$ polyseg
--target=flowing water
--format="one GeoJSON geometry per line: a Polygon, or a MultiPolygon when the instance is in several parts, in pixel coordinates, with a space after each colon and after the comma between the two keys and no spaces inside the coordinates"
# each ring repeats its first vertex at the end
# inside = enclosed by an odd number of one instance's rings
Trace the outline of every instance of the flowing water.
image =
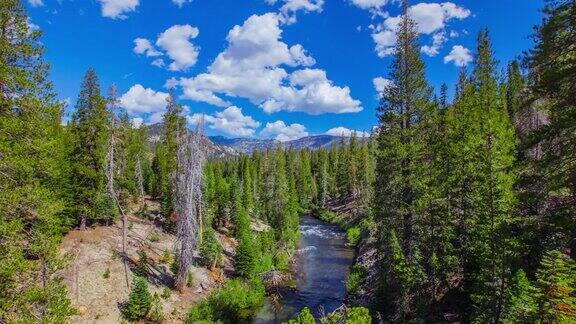
{"type": "Polygon", "coordinates": [[[346,246],[346,235],[339,227],[308,216],[301,217],[300,228],[301,233],[297,257],[296,272],[296,290],[283,290],[280,308],[274,307],[268,301],[254,319],[254,323],[280,323],[296,316],[304,307],[308,307],[316,317],[323,313],[330,313],[342,305],[346,294],[346,279],[354,257],[354,252],[353,248],[346,246]]]}

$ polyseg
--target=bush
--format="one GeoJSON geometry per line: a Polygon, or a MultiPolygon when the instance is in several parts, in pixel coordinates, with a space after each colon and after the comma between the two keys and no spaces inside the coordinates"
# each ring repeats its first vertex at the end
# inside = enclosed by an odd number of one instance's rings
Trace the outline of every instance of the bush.
{"type": "Polygon", "coordinates": [[[165,317],[163,311],[163,309],[160,298],[158,294],[154,294],[151,306],[149,313],[147,317],[150,322],[155,323],[162,323],[165,321],[165,317]]]}
{"type": "Polygon", "coordinates": [[[108,279],[110,276],[110,272],[111,274],[110,268],[107,268],[103,274],[103,278],[106,279],[108,279]]]}
{"type": "Polygon", "coordinates": [[[144,318],[148,313],[151,307],[152,303],[152,297],[148,289],[148,284],[145,278],[139,276],[135,276],[133,280],[132,288],[130,293],[128,302],[124,310],[124,314],[128,319],[133,320],[138,320],[144,318]]]}
{"type": "Polygon", "coordinates": [[[163,253],[159,260],[160,263],[169,264],[171,264],[172,259],[172,255],[168,249],[165,249],[164,248],[163,253]]]}
{"type": "Polygon", "coordinates": [[[299,313],[297,317],[286,322],[288,324],[316,324],[316,321],[310,310],[306,307],[299,313]]]}
{"type": "Polygon", "coordinates": [[[170,297],[171,293],[170,289],[166,287],[164,287],[162,292],[161,297],[164,299],[168,299],[170,297]]]}
{"type": "Polygon", "coordinates": [[[256,279],[249,281],[245,281],[238,279],[234,279],[227,282],[225,286],[219,290],[213,292],[206,299],[195,305],[189,310],[187,321],[189,323],[211,323],[220,321],[230,323],[242,322],[250,319],[263,303],[265,299],[265,290],[261,281],[256,279]]]}
{"type": "Polygon", "coordinates": [[[363,307],[353,307],[341,311],[337,311],[320,319],[322,324],[335,324],[339,323],[354,324],[370,324],[372,321],[369,310],[363,307]]]}
{"type": "Polygon", "coordinates": [[[346,323],[349,324],[368,324],[372,322],[372,319],[370,313],[368,309],[363,307],[352,307],[347,310],[346,315],[346,323]]]}
{"type": "Polygon", "coordinates": [[[195,279],[194,275],[190,270],[187,274],[187,278],[186,285],[188,287],[192,287],[194,285],[195,279]]]}
{"type": "Polygon", "coordinates": [[[179,271],[179,261],[178,256],[175,256],[170,265],[170,269],[173,274],[176,276],[179,271]]]}
{"type": "Polygon", "coordinates": [[[361,237],[361,231],[359,227],[358,226],[354,226],[354,227],[349,228],[346,233],[348,242],[352,245],[356,247],[359,242],[361,237]]]}
{"type": "Polygon", "coordinates": [[[283,250],[279,250],[274,257],[274,262],[277,270],[283,271],[287,271],[290,267],[289,268],[290,258],[288,252],[287,252],[283,250]]]}
{"type": "Polygon", "coordinates": [[[366,269],[363,267],[359,265],[353,265],[350,270],[348,277],[347,285],[347,289],[349,293],[355,293],[359,291],[360,286],[366,275],[366,269]]]}
{"type": "Polygon", "coordinates": [[[318,218],[323,221],[331,223],[334,223],[337,219],[337,214],[331,211],[323,209],[322,209],[317,212],[317,214],[318,218]]]}
{"type": "Polygon", "coordinates": [[[152,232],[154,233],[150,234],[149,238],[148,238],[150,242],[155,243],[155,242],[159,242],[161,238],[160,234],[157,232],[152,232]]]}

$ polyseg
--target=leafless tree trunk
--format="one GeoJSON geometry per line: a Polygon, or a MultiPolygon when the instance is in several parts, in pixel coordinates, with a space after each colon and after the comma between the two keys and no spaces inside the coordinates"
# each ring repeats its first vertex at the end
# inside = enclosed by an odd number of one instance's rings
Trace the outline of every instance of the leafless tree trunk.
{"type": "Polygon", "coordinates": [[[115,109],[118,102],[115,85],[112,85],[109,90],[109,103],[111,116],[110,121],[110,137],[107,155],[106,158],[106,166],[105,168],[107,180],[107,188],[109,196],[114,200],[122,217],[122,254],[124,262],[125,281],[128,288],[129,285],[126,248],[127,236],[127,216],[124,212],[114,188],[114,174],[116,170],[115,161],[116,135],[116,114],[115,109]]]}
{"type": "Polygon", "coordinates": [[[175,209],[178,217],[177,222],[177,242],[179,246],[180,255],[179,260],[179,269],[176,280],[176,288],[181,291],[184,289],[187,283],[188,273],[193,260],[193,255],[198,239],[198,229],[201,222],[202,189],[203,181],[203,167],[205,159],[205,155],[201,143],[202,134],[199,130],[191,134],[185,133],[179,135],[179,146],[177,154],[177,170],[174,175],[175,209]]]}

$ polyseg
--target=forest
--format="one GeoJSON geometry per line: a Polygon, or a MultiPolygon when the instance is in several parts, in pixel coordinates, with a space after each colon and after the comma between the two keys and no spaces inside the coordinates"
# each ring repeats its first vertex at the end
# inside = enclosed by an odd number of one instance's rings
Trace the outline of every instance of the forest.
{"type": "Polygon", "coordinates": [[[193,270],[200,266],[224,277],[208,294],[185,309],[185,323],[248,323],[267,300],[281,299],[280,286],[290,285],[300,238],[300,220],[305,214],[340,226],[357,254],[347,279],[346,305],[319,318],[317,310],[305,308],[286,323],[576,323],[576,2],[572,0],[547,0],[542,23],[533,30],[534,47],[506,65],[506,71],[500,71],[488,29],[478,33],[473,65],[461,70],[452,101],[446,84],[436,91],[428,82],[415,21],[406,13],[400,20],[392,64],[385,68],[391,81],[380,95],[377,126],[369,138],[353,135],[328,148],[295,150],[281,146],[248,154],[213,155],[209,150],[202,123],[190,128],[176,93],[168,97],[159,141],[150,141],[149,126],[135,127],[120,105],[115,85],[104,90],[94,69],[86,71],[70,122],[62,124],[64,107],[51,83],[40,30],[30,28],[27,12],[20,0],[0,0],[0,323],[67,323],[82,313],[66,285],[64,275],[73,258],[60,247],[68,234],[118,226],[122,244],[117,252],[130,293],[125,300],[117,300],[124,321],[162,323],[174,320],[162,310],[171,295],[190,293],[195,280],[193,270]],[[162,295],[149,291],[154,284],[152,256],[142,252],[137,260],[128,255],[131,225],[138,219],[152,223],[163,235],[174,235],[173,249],[164,251],[168,269],[162,295]],[[232,254],[224,247],[223,240],[232,242],[232,254]]]}

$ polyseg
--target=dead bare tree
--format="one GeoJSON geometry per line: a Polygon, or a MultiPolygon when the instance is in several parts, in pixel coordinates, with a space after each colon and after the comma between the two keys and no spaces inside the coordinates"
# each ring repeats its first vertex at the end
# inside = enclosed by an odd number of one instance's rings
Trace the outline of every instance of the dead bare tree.
{"type": "Polygon", "coordinates": [[[201,131],[197,130],[190,134],[186,131],[180,133],[178,137],[179,146],[177,153],[177,169],[174,175],[175,206],[175,210],[177,214],[177,243],[179,246],[179,270],[177,276],[175,285],[178,290],[183,291],[187,283],[189,270],[193,260],[193,254],[198,241],[198,231],[201,220],[202,203],[203,167],[205,159],[205,153],[202,146],[202,136],[201,131]]]}
{"type": "Polygon", "coordinates": [[[122,217],[122,252],[124,263],[125,281],[127,286],[129,286],[126,247],[127,237],[127,215],[125,214],[121,205],[114,187],[114,175],[116,171],[115,159],[116,139],[117,126],[116,125],[116,113],[115,111],[118,103],[116,85],[112,85],[109,89],[110,128],[110,136],[107,154],[105,164],[105,170],[107,181],[107,188],[108,194],[114,201],[122,217]]]}

